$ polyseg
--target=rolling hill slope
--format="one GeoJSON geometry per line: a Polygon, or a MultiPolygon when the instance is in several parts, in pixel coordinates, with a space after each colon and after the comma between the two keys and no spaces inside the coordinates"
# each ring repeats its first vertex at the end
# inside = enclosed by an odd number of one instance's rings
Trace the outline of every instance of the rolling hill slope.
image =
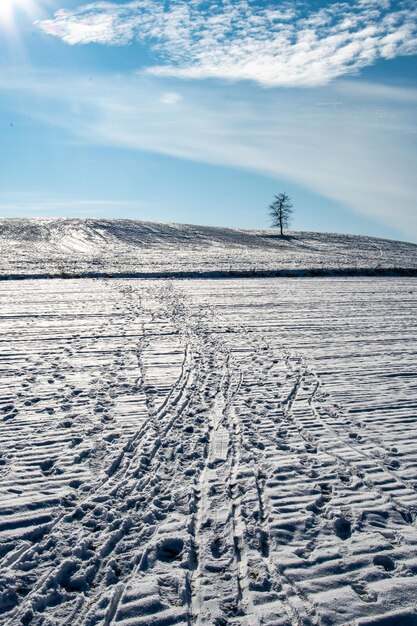
{"type": "Polygon", "coordinates": [[[417,245],[408,243],[351,235],[293,232],[282,238],[274,231],[244,230],[123,220],[87,219],[26,219],[0,219],[0,277],[55,276],[87,276],[106,275],[121,276],[218,275],[307,274],[341,273],[346,274],[386,273],[412,274],[417,272],[417,245]]]}

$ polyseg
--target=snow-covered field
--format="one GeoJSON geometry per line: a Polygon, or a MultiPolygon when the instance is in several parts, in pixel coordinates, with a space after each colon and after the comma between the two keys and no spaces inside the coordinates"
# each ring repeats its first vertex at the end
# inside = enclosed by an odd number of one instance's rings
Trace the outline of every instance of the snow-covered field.
{"type": "Polygon", "coordinates": [[[256,231],[122,220],[86,219],[52,219],[0,219],[0,277],[97,276],[155,276],[235,274],[290,273],[311,273],[316,274],[332,272],[355,273],[403,273],[417,275],[417,245],[361,236],[314,233],[290,233],[282,238],[274,231],[256,231]]]}
{"type": "MultiPolygon", "coordinates": [[[[0,410],[0,624],[44,626],[140,625],[257,626],[309,626],[346,625],[413,626],[417,623],[417,358],[417,285],[414,278],[279,278],[210,280],[30,280],[0,282],[1,347],[0,410]]],[[[397,244],[397,265],[408,266],[415,256],[412,246],[397,244]]],[[[3,274],[12,252],[2,258],[3,274]]],[[[29,257],[19,257],[27,272],[29,257]]],[[[37,262],[46,254],[42,243],[37,262]]]]}

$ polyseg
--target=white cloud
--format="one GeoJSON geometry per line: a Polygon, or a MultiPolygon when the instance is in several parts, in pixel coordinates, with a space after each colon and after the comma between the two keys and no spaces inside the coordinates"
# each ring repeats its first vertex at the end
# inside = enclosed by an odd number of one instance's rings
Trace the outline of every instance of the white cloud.
{"type": "Polygon", "coordinates": [[[209,3],[203,0],[135,0],[127,3],[97,2],[85,5],[73,10],[63,9],[56,12],[54,18],[38,22],[43,31],[60,38],[68,44],[100,43],[106,45],[125,45],[137,39],[148,44],[160,61],[147,69],[153,75],[195,79],[212,77],[233,80],[252,80],[267,86],[315,86],[327,84],[333,79],[356,71],[380,58],[417,53],[417,9],[413,0],[390,1],[354,0],[350,3],[336,2],[324,8],[305,14],[305,4],[284,3],[278,11],[273,1],[261,6],[249,0],[225,0],[209,3]]]}

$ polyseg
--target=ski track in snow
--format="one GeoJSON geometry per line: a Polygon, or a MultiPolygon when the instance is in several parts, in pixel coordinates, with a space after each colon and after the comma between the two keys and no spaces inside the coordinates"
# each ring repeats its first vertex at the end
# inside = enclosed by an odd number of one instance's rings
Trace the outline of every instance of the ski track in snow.
{"type": "Polygon", "coordinates": [[[416,287],[413,279],[277,279],[212,281],[70,280],[13,282],[0,285],[1,344],[0,417],[0,625],[137,626],[141,625],[228,626],[414,625],[417,619],[417,494],[416,431],[417,385],[416,287]]]}

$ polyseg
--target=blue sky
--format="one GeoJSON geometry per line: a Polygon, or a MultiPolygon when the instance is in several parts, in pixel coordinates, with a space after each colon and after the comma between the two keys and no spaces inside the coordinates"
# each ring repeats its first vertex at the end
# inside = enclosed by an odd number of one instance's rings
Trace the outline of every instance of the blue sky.
{"type": "Polygon", "coordinates": [[[416,164],[417,122],[417,11],[414,0],[378,0],[290,2],[244,0],[188,1],[144,0],[82,3],[74,0],[0,0],[0,214],[4,216],[71,216],[116,217],[237,227],[268,227],[267,207],[274,193],[288,192],[295,206],[293,229],[356,233],[417,241],[417,187],[416,164]]]}

